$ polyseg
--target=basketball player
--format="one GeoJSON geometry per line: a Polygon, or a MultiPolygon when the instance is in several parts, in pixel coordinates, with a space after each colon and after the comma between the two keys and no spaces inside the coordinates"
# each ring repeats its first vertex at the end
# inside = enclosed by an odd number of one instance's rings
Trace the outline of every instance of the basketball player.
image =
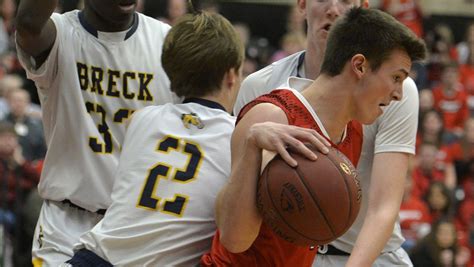
{"type": "MultiPolygon", "coordinates": [[[[379,266],[396,265],[407,266],[411,265],[408,255],[400,246],[404,241],[397,221],[399,209],[402,197],[409,156],[415,153],[415,141],[418,113],[418,97],[416,85],[410,77],[404,81],[402,100],[391,104],[385,108],[384,113],[374,124],[363,126],[364,137],[362,157],[358,166],[363,194],[361,209],[355,222],[347,233],[327,247],[321,247],[315,266],[351,266],[379,266]]],[[[234,114],[239,114],[240,109],[247,103],[259,96],[269,92],[283,84],[290,82],[289,86],[300,91],[307,87],[309,82],[305,79],[316,79],[319,74],[324,52],[326,48],[327,37],[328,31],[336,18],[342,15],[352,6],[356,5],[368,6],[368,0],[325,0],[321,1],[309,0],[297,0],[298,6],[306,14],[307,24],[307,50],[289,56],[251,75],[243,81],[234,109],[234,114]],[[299,79],[295,78],[287,79],[291,76],[302,77],[299,79]]]]}
{"type": "Polygon", "coordinates": [[[183,104],[170,104],[148,107],[135,113],[126,132],[112,196],[112,203],[104,217],[92,230],[81,237],[79,249],[68,263],[74,266],[89,266],[91,262],[122,266],[196,266],[202,254],[209,250],[216,228],[214,220],[214,207],[215,197],[230,175],[230,139],[236,119],[230,115],[240,86],[244,48],[230,22],[220,15],[201,13],[194,15],[185,15],[172,28],[164,41],[162,58],[163,66],[171,82],[171,90],[185,98],[183,104]]]}
{"type": "Polygon", "coordinates": [[[402,84],[408,75],[412,61],[424,58],[426,49],[423,43],[408,29],[389,15],[380,11],[360,8],[355,8],[331,27],[320,76],[301,93],[292,89],[276,90],[253,101],[242,110],[239,116],[240,121],[237,125],[232,137],[232,167],[230,179],[219,194],[216,203],[216,220],[219,229],[213,241],[212,251],[201,259],[203,265],[232,266],[311,266],[316,252],[308,247],[300,247],[278,238],[262,220],[256,206],[256,184],[261,169],[262,157],[262,149],[282,153],[286,158],[284,146],[294,144],[295,139],[283,134],[279,138],[267,139],[255,133],[252,128],[260,122],[270,121],[285,124],[290,124],[314,129],[331,141],[331,145],[341,150],[356,165],[360,155],[363,137],[360,124],[351,120],[357,120],[366,124],[374,122],[391,100],[402,100],[402,84]]]}
{"type": "Polygon", "coordinates": [[[91,229],[102,217],[111,202],[110,197],[125,129],[124,122],[135,110],[150,105],[162,104],[177,101],[177,97],[169,90],[169,82],[160,63],[162,42],[170,26],[135,12],[136,0],[84,0],[84,9],[62,14],[52,14],[58,0],[37,1],[33,0],[21,0],[18,11],[16,42],[21,61],[29,78],[36,83],[43,110],[43,122],[48,149],[38,193],[45,199],[39,218],[33,243],[33,256],[35,265],[56,266],[73,256],[73,244],[77,242],[81,234],[91,229]]]}

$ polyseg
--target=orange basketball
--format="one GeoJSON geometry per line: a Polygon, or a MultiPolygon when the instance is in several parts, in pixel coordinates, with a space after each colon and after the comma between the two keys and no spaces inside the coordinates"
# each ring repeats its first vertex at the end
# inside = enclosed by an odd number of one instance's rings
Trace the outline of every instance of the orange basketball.
{"type": "Polygon", "coordinates": [[[310,147],[318,157],[317,161],[312,161],[297,153],[289,151],[293,158],[297,160],[298,166],[294,168],[290,166],[278,155],[273,158],[265,168],[258,182],[257,197],[257,205],[263,217],[264,222],[272,228],[277,235],[290,242],[303,246],[327,244],[344,234],[352,224],[356,218],[360,208],[361,198],[361,189],[355,168],[346,156],[336,149],[330,147],[330,151],[327,155],[320,153],[315,147],[310,147]]]}

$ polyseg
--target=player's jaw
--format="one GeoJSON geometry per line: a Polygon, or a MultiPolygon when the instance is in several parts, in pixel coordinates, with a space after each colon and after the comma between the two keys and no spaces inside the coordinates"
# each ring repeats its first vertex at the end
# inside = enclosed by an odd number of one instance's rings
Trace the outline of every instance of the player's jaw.
{"type": "Polygon", "coordinates": [[[84,10],[86,14],[86,18],[97,30],[106,31],[120,31],[128,29],[132,25],[134,13],[137,5],[137,0],[86,0],[84,10]]]}

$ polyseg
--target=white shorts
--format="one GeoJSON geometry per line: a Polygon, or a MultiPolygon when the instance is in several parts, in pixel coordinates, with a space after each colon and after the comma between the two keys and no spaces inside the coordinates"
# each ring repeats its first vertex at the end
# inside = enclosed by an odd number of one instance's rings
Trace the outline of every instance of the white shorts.
{"type": "Polygon", "coordinates": [[[32,249],[33,264],[35,267],[42,266],[57,266],[72,258],[74,245],[79,242],[80,236],[91,229],[103,218],[103,215],[80,209],[60,202],[45,200],[42,206],[38,221],[36,226],[32,249]]]}
{"type": "MultiPolygon", "coordinates": [[[[379,255],[376,260],[371,267],[403,266],[406,267],[414,267],[408,255],[404,249],[400,248],[394,251],[386,252],[379,255]]],[[[324,255],[318,253],[312,266],[313,267],[338,267],[345,266],[350,256],[328,255],[324,255]]]]}

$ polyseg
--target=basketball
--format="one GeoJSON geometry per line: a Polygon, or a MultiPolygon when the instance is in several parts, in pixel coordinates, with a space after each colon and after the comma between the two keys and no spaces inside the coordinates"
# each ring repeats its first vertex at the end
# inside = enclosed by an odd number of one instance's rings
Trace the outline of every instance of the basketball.
{"type": "Polygon", "coordinates": [[[327,244],[344,234],[352,224],[356,218],[360,208],[361,198],[361,190],[356,170],[348,158],[336,149],[330,147],[330,151],[326,156],[313,147],[309,147],[318,157],[317,161],[312,161],[301,155],[290,150],[291,156],[298,162],[298,166],[294,168],[290,166],[277,154],[264,169],[258,183],[257,194],[257,206],[263,217],[263,221],[279,236],[285,240],[298,245],[306,246],[327,244]]]}

